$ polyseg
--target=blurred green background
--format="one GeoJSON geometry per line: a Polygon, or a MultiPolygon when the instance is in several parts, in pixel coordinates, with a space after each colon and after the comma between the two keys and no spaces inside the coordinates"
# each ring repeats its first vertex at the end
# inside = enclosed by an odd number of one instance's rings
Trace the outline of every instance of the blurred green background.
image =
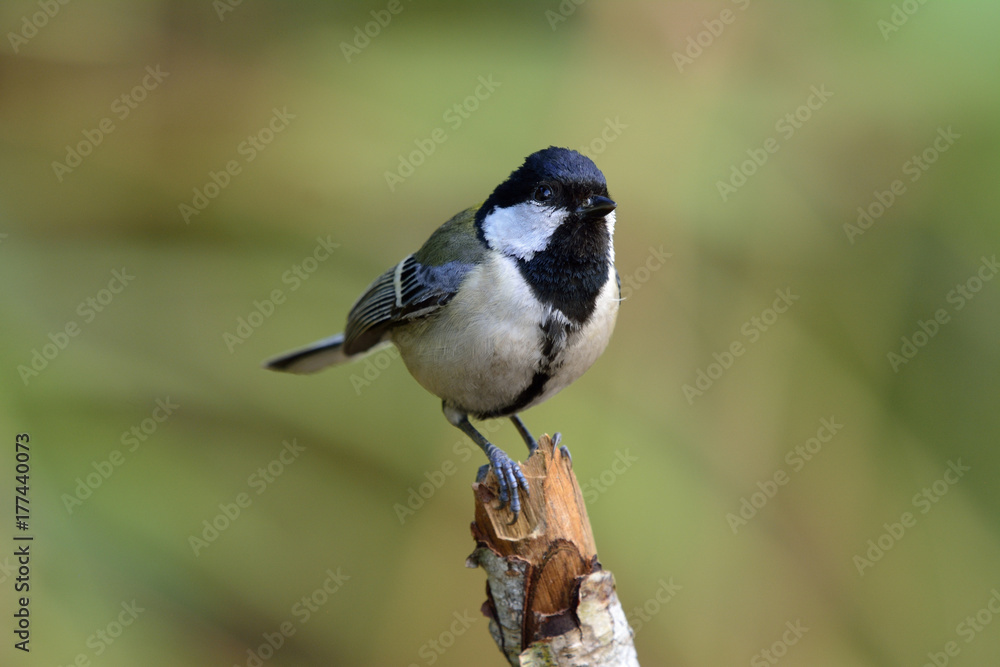
{"type": "MultiPolygon", "coordinates": [[[[480,614],[485,574],[462,567],[471,549],[472,480],[485,458],[440,416],[439,404],[387,353],[307,379],[263,372],[261,359],[340,330],[349,305],[373,277],[419,246],[439,223],[486,195],[531,152],[552,144],[587,150],[605,174],[618,208],[617,263],[626,291],[615,337],[601,361],[570,390],[524,416],[534,433],[562,431],[585,492],[602,562],[615,574],[643,665],[850,665],[995,664],[1000,643],[1000,490],[997,480],[999,281],[993,280],[1000,243],[1000,102],[997,4],[985,2],[526,2],[498,4],[443,2],[71,2],[11,0],[0,5],[0,279],[2,478],[6,555],[13,552],[14,436],[31,436],[31,653],[13,650],[13,556],[0,557],[4,665],[503,665],[480,614]]],[[[507,422],[491,438],[519,459],[524,447],[507,422]]]]}

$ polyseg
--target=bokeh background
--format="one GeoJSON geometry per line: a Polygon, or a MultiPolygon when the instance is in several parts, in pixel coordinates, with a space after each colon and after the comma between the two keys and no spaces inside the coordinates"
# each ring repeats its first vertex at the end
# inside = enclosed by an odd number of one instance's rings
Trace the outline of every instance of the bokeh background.
{"type": "MultiPolygon", "coordinates": [[[[552,143],[585,150],[605,173],[618,207],[617,261],[626,289],[615,338],[600,362],[570,390],[524,416],[535,433],[562,431],[585,491],[602,561],[615,575],[643,665],[988,665],[1000,654],[1000,520],[998,387],[1000,150],[999,6],[986,2],[443,2],[45,2],[10,0],[0,5],[0,273],[1,458],[4,555],[13,552],[14,436],[31,436],[31,653],[12,649],[13,557],[0,557],[4,665],[503,665],[480,614],[485,574],[462,567],[471,549],[472,481],[484,457],[441,417],[438,403],[388,354],[309,378],[264,373],[261,359],[340,330],[348,307],[372,278],[413,250],[451,214],[480,200],[530,153],[552,143]]],[[[491,433],[494,441],[520,459],[523,445],[507,422],[491,433]]]]}

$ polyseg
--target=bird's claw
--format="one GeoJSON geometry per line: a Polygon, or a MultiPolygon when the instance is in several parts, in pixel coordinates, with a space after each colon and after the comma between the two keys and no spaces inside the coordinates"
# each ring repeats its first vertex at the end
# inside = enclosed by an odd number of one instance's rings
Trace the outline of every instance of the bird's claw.
{"type": "Polygon", "coordinates": [[[557,432],[551,438],[552,449],[553,455],[558,450],[560,451],[561,455],[568,459],[572,467],[572,458],[567,446],[560,446],[561,438],[562,440],[561,433],[557,432]]]}
{"type": "Polygon", "coordinates": [[[527,496],[529,489],[528,484],[518,464],[510,459],[507,454],[498,449],[490,457],[490,464],[497,478],[499,490],[500,507],[508,505],[513,515],[511,524],[516,523],[521,509],[521,504],[518,489],[519,486],[527,496]]]}

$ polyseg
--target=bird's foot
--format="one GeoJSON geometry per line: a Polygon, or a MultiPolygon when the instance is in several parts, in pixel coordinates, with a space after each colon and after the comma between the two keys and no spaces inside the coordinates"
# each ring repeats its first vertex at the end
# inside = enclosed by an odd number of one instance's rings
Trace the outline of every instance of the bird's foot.
{"type": "Polygon", "coordinates": [[[490,468],[490,464],[483,464],[478,470],[476,478],[476,483],[482,483],[486,478],[489,472],[490,468]]]}
{"type": "Polygon", "coordinates": [[[557,432],[551,438],[553,453],[554,453],[556,449],[559,449],[562,455],[569,459],[570,464],[572,467],[572,458],[568,449],[566,446],[560,446],[561,438],[562,438],[561,433],[557,432]]]}
{"type": "MultiPolygon", "coordinates": [[[[515,462],[504,452],[498,448],[494,448],[489,454],[490,464],[497,478],[499,491],[500,508],[508,506],[514,516],[510,524],[516,523],[521,509],[521,504],[519,492],[519,486],[527,496],[529,489],[527,481],[519,465],[515,462]]],[[[485,477],[482,467],[479,476],[485,477]]]]}

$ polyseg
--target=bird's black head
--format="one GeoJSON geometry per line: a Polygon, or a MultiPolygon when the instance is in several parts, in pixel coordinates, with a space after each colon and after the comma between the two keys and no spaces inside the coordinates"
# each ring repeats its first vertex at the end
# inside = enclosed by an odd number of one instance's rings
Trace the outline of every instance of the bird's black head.
{"type": "Polygon", "coordinates": [[[478,235],[494,249],[522,259],[527,259],[549,246],[557,229],[567,223],[574,228],[586,223],[605,223],[600,230],[594,229],[594,235],[610,237],[613,232],[614,216],[607,217],[617,206],[609,197],[605,177],[590,158],[570,149],[550,147],[533,154],[501,184],[497,187],[478,211],[476,223],[478,235]]]}
{"type": "Polygon", "coordinates": [[[496,189],[477,212],[476,221],[477,235],[492,249],[515,260],[525,280],[539,299],[555,306],[573,321],[582,322],[590,315],[598,294],[609,278],[614,259],[613,240],[616,203],[610,199],[604,175],[588,157],[570,149],[551,147],[533,154],[496,189]]]}
{"type": "Polygon", "coordinates": [[[491,208],[504,208],[531,201],[550,207],[571,210],[586,204],[588,199],[595,196],[608,197],[607,185],[604,176],[591,159],[575,151],[563,148],[550,147],[530,155],[521,167],[511,173],[507,180],[497,187],[482,208],[487,214],[491,208]]]}

